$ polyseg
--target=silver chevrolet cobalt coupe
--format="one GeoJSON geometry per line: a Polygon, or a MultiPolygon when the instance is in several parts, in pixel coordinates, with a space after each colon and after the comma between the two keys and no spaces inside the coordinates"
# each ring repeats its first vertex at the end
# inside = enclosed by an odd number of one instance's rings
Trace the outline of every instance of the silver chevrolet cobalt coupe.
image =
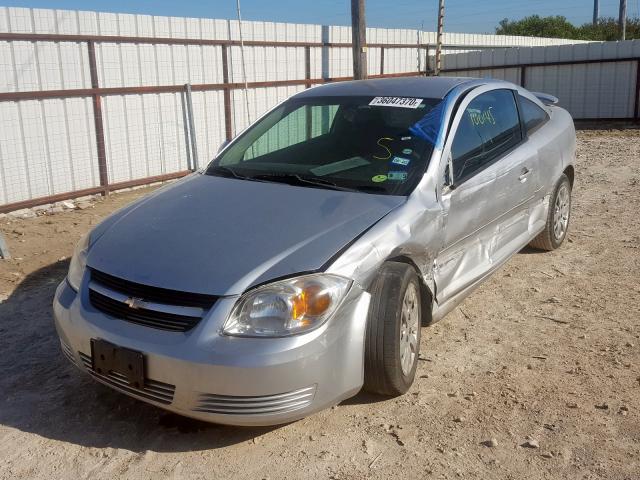
{"type": "Polygon", "coordinates": [[[275,107],[225,147],[206,168],[165,187],[111,215],[78,243],[65,280],[58,287],[54,302],[55,319],[64,354],[77,367],[114,389],[168,410],[207,421],[240,425],[264,425],[290,422],[349,398],[362,389],[388,396],[404,394],[415,379],[422,327],[442,318],[503,263],[527,244],[546,251],[560,247],[567,233],[574,176],[575,132],[571,117],[548,96],[535,94],[508,82],[462,78],[409,78],[337,83],[307,89],[275,107]]]}

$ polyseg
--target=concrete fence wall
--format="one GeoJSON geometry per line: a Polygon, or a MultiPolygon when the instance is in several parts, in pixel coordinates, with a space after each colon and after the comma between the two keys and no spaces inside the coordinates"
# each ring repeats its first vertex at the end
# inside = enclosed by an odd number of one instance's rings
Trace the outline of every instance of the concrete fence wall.
{"type": "MultiPolygon", "coordinates": [[[[243,22],[248,102],[239,86],[243,81],[238,22],[225,20],[0,7],[0,212],[88,193],[98,193],[183,174],[195,164],[193,144],[197,145],[200,166],[213,157],[220,144],[277,103],[312,84],[352,76],[351,37],[350,27],[257,22],[243,22]],[[190,141],[188,106],[183,85],[193,84],[192,107],[194,142],[190,141]]],[[[410,75],[425,71],[435,43],[435,33],[412,30],[370,28],[367,32],[369,71],[372,75],[410,75]]],[[[504,47],[565,44],[567,40],[447,33],[444,39],[447,52],[504,47]]]]}

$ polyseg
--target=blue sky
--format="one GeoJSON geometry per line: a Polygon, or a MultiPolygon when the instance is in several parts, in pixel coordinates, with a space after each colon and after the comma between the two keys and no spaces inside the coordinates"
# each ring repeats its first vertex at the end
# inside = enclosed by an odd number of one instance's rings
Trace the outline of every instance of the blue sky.
{"type": "MultiPolygon", "coordinates": [[[[529,14],[550,15],[564,15],[571,21],[578,24],[590,21],[592,16],[593,0],[490,0],[478,1],[446,0],[445,31],[477,33],[492,33],[499,20],[503,18],[520,18],[529,14]]],[[[0,5],[46,8],[72,9],[162,15],[219,18],[235,18],[235,0],[91,0],[50,0],[0,1],[0,5]]],[[[350,23],[350,0],[241,0],[243,19],[303,23],[346,25],[350,23]]],[[[366,5],[367,26],[399,28],[420,28],[423,21],[425,30],[433,31],[436,27],[437,0],[367,0],[366,5]]],[[[600,15],[617,17],[618,0],[600,0],[600,15]]],[[[638,16],[640,0],[628,0],[628,16],[638,16]]]]}

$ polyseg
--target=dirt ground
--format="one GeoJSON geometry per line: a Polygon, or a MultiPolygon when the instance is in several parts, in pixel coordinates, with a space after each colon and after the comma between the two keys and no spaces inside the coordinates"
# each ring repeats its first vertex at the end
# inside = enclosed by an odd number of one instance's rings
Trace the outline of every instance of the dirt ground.
{"type": "Polygon", "coordinates": [[[285,426],[254,429],[210,425],[174,416],[105,388],[67,364],[60,351],[52,323],[51,302],[56,285],[64,278],[73,246],[80,236],[107,214],[150,190],[144,189],[111,196],[90,208],[27,219],[0,218],[0,225],[14,258],[0,263],[0,478],[78,479],[147,478],[328,478],[339,479],[384,478],[575,479],[640,479],[640,131],[636,130],[579,131],[579,148],[572,223],[567,243],[553,254],[523,250],[442,322],[423,330],[422,352],[415,384],[408,394],[391,401],[363,394],[309,418],[285,426]]]}

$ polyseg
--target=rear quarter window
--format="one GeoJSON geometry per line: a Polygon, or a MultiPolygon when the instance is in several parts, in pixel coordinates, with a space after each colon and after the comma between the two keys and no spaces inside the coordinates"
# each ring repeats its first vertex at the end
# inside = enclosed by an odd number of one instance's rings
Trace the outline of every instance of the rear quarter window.
{"type": "Polygon", "coordinates": [[[548,121],[549,117],[546,111],[530,100],[523,96],[519,95],[521,116],[527,135],[532,133],[543,125],[548,121]]]}

